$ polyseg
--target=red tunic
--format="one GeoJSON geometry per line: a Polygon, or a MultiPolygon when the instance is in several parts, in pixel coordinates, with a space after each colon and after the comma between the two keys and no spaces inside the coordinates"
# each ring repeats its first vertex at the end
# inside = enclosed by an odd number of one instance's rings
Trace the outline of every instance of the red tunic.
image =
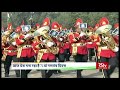
{"type": "Polygon", "coordinates": [[[93,41],[91,41],[94,40],[94,36],[93,35],[89,38],[93,39],[91,40],[87,40],[87,45],[86,43],[87,48],[94,48],[95,46],[93,41]]]}
{"type": "Polygon", "coordinates": [[[94,39],[93,45],[96,50],[98,49],[98,44],[96,44],[100,42],[100,38],[97,34],[96,36],[95,34],[94,39]]]}
{"type": "Polygon", "coordinates": [[[64,50],[65,47],[63,42],[59,42],[56,38],[53,38],[53,42],[54,40],[55,44],[56,42],[59,49],[59,52],[57,52],[61,54],[64,53],[65,49],[64,50]],[[63,45],[62,46],[62,44],[63,44],[63,45]]]}
{"type": "Polygon", "coordinates": [[[17,55],[17,47],[10,45],[8,49],[6,50],[9,50],[7,54],[8,55],[12,56],[17,55]]]}
{"type": "Polygon", "coordinates": [[[33,42],[31,41],[32,40],[28,41],[28,43],[25,43],[25,41],[21,39],[24,39],[25,36],[24,35],[20,35],[19,38],[16,39],[16,43],[19,47],[19,45],[24,45],[23,48],[21,53],[21,57],[29,57],[29,58],[34,56],[35,54],[35,53],[32,47],[31,45],[32,45],[33,42]],[[24,47],[24,46],[28,45],[26,46],[30,45],[31,47],[24,47]]]}
{"type": "Polygon", "coordinates": [[[110,50],[101,50],[100,55],[102,57],[110,58],[111,57],[115,57],[116,55],[116,53],[109,49],[110,50]]]}
{"type": "MultiPolygon", "coordinates": [[[[86,42],[87,41],[83,39],[84,37],[85,36],[80,36],[80,34],[76,32],[77,33],[70,34],[69,36],[69,40],[71,45],[74,43],[84,43],[85,44],[86,42]],[[74,41],[75,37],[76,39],[78,37],[82,38],[81,39],[77,41],[74,41]]],[[[88,53],[87,50],[87,49],[86,45],[81,46],[77,46],[77,53],[79,54],[83,54],[84,55],[88,53]]],[[[70,53],[72,53],[72,45],[70,48],[70,53]]]]}
{"type": "Polygon", "coordinates": [[[47,59],[51,60],[55,60],[55,55],[51,53],[44,53],[42,57],[42,60],[47,60],[47,59]]]}
{"type": "Polygon", "coordinates": [[[70,47],[70,43],[69,42],[65,42],[64,45],[63,49],[64,48],[65,49],[69,49],[70,47]]]}
{"type": "MultiPolygon", "coordinates": [[[[55,55],[52,53],[43,53],[42,58],[40,59],[45,60],[49,60],[47,59],[51,60],[55,60],[55,55]]],[[[39,42],[34,42],[32,45],[35,51],[36,51],[36,55],[37,55],[39,50],[41,49],[38,45],[41,43],[39,42]],[[37,45],[38,47],[39,48],[36,47],[37,45]]],[[[47,48],[42,48],[45,49],[47,48]]]]}
{"type": "MultiPolygon", "coordinates": [[[[6,45],[1,47],[6,48],[7,52],[7,55],[12,56],[18,55],[17,54],[17,47],[12,45],[6,44],[4,44],[6,45]]],[[[2,53],[4,54],[4,49],[2,53]]]]}
{"type": "Polygon", "coordinates": [[[64,48],[64,44],[65,43],[59,42],[59,47],[58,45],[59,49],[59,52],[60,54],[64,53],[65,49],[64,48]]]}
{"type": "Polygon", "coordinates": [[[41,49],[36,47],[36,46],[40,44],[38,43],[40,42],[34,41],[32,44],[33,49],[36,55],[37,55],[39,50],[41,49]]]}
{"type": "Polygon", "coordinates": [[[116,52],[114,52],[108,48],[106,50],[102,49],[101,48],[100,56],[103,57],[110,58],[111,57],[115,57],[116,56],[116,52]]]}

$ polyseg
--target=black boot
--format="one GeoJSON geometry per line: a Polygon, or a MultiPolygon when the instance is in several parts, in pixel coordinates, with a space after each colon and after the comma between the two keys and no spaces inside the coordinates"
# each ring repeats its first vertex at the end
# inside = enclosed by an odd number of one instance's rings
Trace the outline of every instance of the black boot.
{"type": "Polygon", "coordinates": [[[9,74],[7,73],[5,73],[5,77],[9,77],[9,74]]]}
{"type": "Polygon", "coordinates": [[[20,70],[15,70],[16,76],[16,77],[20,77],[20,70]]]}
{"type": "Polygon", "coordinates": [[[49,70],[47,74],[46,72],[46,78],[50,78],[54,72],[54,70],[49,70]]]}
{"type": "Polygon", "coordinates": [[[62,73],[61,70],[58,70],[58,73],[62,73]]]}
{"type": "Polygon", "coordinates": [[[9,77],[9,69],[6,69],[5,67],[5,77],[9,77]]]}
{"type": "Polygon", "coordinates": [[[58,74],[57,70],[54,70],[53,74],[54,72],[54,74],[58,74]]]}
{"type": "Polygon", "coordinates": [[[77,70],[77,78],[83,78],[81,72],[83,71],[81,70],[77,70]]]}

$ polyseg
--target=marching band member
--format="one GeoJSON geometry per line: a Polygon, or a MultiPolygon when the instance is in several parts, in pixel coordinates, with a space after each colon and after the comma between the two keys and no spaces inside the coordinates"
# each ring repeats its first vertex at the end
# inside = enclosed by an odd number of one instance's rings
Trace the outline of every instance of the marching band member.
{"type": "MultiPolygon", "coordinates": [[[[74,56],[75,60],[75,62],[87,62],[87,57],[88,59],[87,54],[87,50],[85,36],[85,32],[84,34],[81,30],[81,28],[79,28],[80,23],[82,23],[82,19],[78,18],[80,19],[77,19],[75,26],[76,27],[76,31],[70,34],[69,35],[69,40],[71,44],[71,46],[70,51],[73,56],[74,56]]],[[[82,78],[81,71],[83,70],[77,70],[77,78],[82,78]]]]}
{"type": "MultiPolygon", "coordinates": [[[[50,51],[50,49],[53,45],[54,43],[52,41],[48,40],[48,43],[46,37],[43,36],[45,35],[40,35],[38,38],[39,42],[35,45],[33,46],[35,47],[39,50],[37,54],[37,62],[55,62],[55,54],[50,51]]],[[[49,30],[48,26],[49,28],[50,22],[49,18],[45,18],[43,22],[42,27],[37,30],[40,32],[44,31],[43,32],[45,31],[43,30],[47,30],[48,31],[49,30]]],[[[50,78],[52,75],[54,71],[55,70],[41,70],[42,78],[50,78]]],[[[49,39],[51,39],[50,37],[49,39]]]]}
{"type": "Polygon", "coordinates": [[[108,70],[106,69],[103,70],[103,74],[104,76],[102,77],[106,78],[110,78],[110,76],[113,72],[116,66],[117,58],[116,57],[116,53],[115,53],[118,49],[117,47],[113,48],[111,45],[116,45],[115,41],[114,41],[112,36],[110,35],[108,31],[113,27],[110,25],[109,26],[109,22],[107,18],[105,17],[104,17],[100,19],[99,24],[100,26],[95,32],[99,34],[101,39],[100,44],[100,49],[101,47],[100,52],[100,61],[103,62],[108,62],[109,65],[108,70]]]}
{"type": "MultiPolygon", "coordinates": [[[[100,62],[100,57],[101,47],[99,46],[100,44],[101,39],[99,35],[96,33],[95,32],[99,27],[99,26],[98,22],[95,26],[93,32],[94,30],[94,44],[96,51],[96,55],[95,59],[96,57],[96,62],[100,62]]],[[[99,69],[99,72],[102,72],[102,69],[99,69]]]]}
{"type": "Polygon", "coordinates": [[[99,35],[96,33],[95,32],[99,27],[99,26],[98,22],[95,26],[93,32],[94,30],[95,38],[94,42],[96,43],[94,43],[96,50],[97,56],[96,54],[97,58],[97,62],[101,60],[98,59],[100,59],[98,51],[99,51],[98,48],[99,50],[100,40],[101,40],[99,35]]]}
{"type": "Polygon", "coordinates": [[[40,24],[38,23],[36,23],[36,29],[39,29],[40,28],[40,24]]]}
{"type": "MultiPolygon", "coordinates": [[[[19,58],[19,62],[34,62],[35,58],[35,56],[34,58],[35,53],[32,47],[33,40],[32,42],[33,36],[30,36],[32,35],[28,33],[28,30],[22,30],[19,37],[16,39],[17,48],[18,50],[17,54],[17,58],[19,58]]],[[[23,78],[28,78],[28,73],[32,70],[21,70],[20,73],[20,77],[23,78]]]]}
{"type": "MultiPolygon", "coordinates": [[[[33,45],[33,49],[35,53],[35,58],[37,56],[38,50],[35,46],[34,48],[35,45],[39,43],[40,40],[39,40],[37,36],[35,36],[33,40],[32,47],[33,45]]],[[[37,31],[40,27],[40,24],[38,23],[36,23],[35,27],[37,31]]],[[[35,30],[34,29],[34,31],[35,31],[35,30]]]]}
{"type": "MultiPolygon", "coordinates": [[[[17,56],[17,47],[15,41],[15,39],[14,40],[12,40],[13,38],[10,38],[10,34],[7,38],[7,39],[6,43],[3,43],[2,45],[4,49],[3,54],[4,54],[3,57],[5,60],[4,64],[5,72],[5,77],[9,77],[9,73],[12,60],[14,61],[12,62],[18,62],[18,60],[16,56],[17,56]],[[5,57],[4,58],[4,56],[5,56],[5,57]]],[[[16,77],[20,77],[20,74],[19,70],[15,70],[16,76],[16,77]]],[[[15,31],[16,33],[19,33],[19,30],[22,28],[18,27],[17,27],[15,31]]],[[[14,37],[16,38],[20,35],[17,34],[16,37],[14,37]]]]}
{"type": "MultiPolygon", "coordinates": [[[[70,61],[70,55],[71,57],[70,50],[70,45],[71,47],[69,40],[68,42],[68,37],[69,33],[66,33],[68,34],[64,36],[64,48],[63,46],[64,50],[65,58],[66,61],[70,61]]],[[[67,29],[66,28],[66,30],[67,30],[67,29]]],[[[71,33],[71,32],[70,31],[70,33],[71,33]]]]}
{"type": "Polygon", "coordinates": [[[94,41],[95,36],[93,32],[93,28],[89,26],[87,31],[86,34],[88,35],[87,44],[86,44],[88,51],[88,60],[91,61],[92,61],[92,56],[94,56],[95,56],[96,52],[95,48],[94,41]],[[93,54],[94,54],[95,55],[93,55],[93,54]]]}
{"type": "MultiPolygon", "coordinates": [[[[56,53],[56,59],[57,61],[57,57],[59,62],[64,62],[64,52],[63,45],[62,40],[63,42],[63,37],[57,37],[57,39],[52,37],[54,41],[57,45],[58,49],[59,47],[58,51],[59,50],[57,55],[56,53]]],[[[52,22],[51,26],[51,30],[56,30],[54,31],[60,32],[60,28],[61,30],[59,23],[57,22],[52,22]]],[[[61,70],[55,70],[54,74],[61,73],[61,70]]],[[[61,25],[61,27],[62,27],[62,26],[61,25]]]]}

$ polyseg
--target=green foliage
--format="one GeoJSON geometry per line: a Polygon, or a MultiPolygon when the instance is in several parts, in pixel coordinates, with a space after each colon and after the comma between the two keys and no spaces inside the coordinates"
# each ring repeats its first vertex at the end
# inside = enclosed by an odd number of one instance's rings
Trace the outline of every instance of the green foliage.
{"type": "MultiPolygon", "coordinates": [[[[98,24],[99,19],[103,17],[107,17],[108,18],[111,25],[113,25],[118,22],[118,16],[119,18],[118,14],[119,16],[118,12],[34,12],[33,16],[33,20],[37,23],[43,24],[42,23],[42,21],[47,17],[49,17],[51,20],[51,24],[54,21],[56,21],[62,25],[64,29],[65,28],[72,28],[70,27],[74,28],[74,25],[77,19],[77,18],[81,18],[82,19],[84,23],[89,23],[87,24],[93,27],[94,27],[97,22],[98,24]]],[[[10,12],[9,11],[12,22],[14,28],[15,28],[20,25],[21,25],[22,20],[24,19],[27,23],[28,24],[30,24],[30,21],[29,20],[31,16],[31,12],[10,12]]],[[[7,27],[7,12],[2,12],[2,26],[7,27]]]]}

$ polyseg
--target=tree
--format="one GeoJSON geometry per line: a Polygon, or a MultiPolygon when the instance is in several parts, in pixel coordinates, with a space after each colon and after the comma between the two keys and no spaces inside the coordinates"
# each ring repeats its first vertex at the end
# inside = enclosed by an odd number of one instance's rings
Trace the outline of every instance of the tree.
{"type": "MultiPolygon", "coordinates": [[[[95,26],[95,24],[99,22],[100,18],[105,17],[107,17],[108,18],[111,25],[113,25],[118,22],[118,16],[119,18],[118,14],[119,16],[118,12],[34,12],[33,17],[33,21],[35,21],[37,23],[42,24],[42,21],[47,17],[49,17],[51,20],[51,24],[54,21],[56,21],[61,24],[62,24],[63,28],[71,28],[71,27],[73,28],[75,23],[77,19],[77,18],[81,18],[82,19],[84,23],[89,23],[87,24],[93,27],[95,26]]],[[[21,23],[23,20],[27,23],[25,24],[30,24],[30,21],[29,20],[31,16],[31,12],[9,12],[11,15],[11,17],[13,28],[15,28],[20,25],[21,25],[21,23]]],[[[2,26],[7,27],[7,12],[2,12],[2,26]]]]}

